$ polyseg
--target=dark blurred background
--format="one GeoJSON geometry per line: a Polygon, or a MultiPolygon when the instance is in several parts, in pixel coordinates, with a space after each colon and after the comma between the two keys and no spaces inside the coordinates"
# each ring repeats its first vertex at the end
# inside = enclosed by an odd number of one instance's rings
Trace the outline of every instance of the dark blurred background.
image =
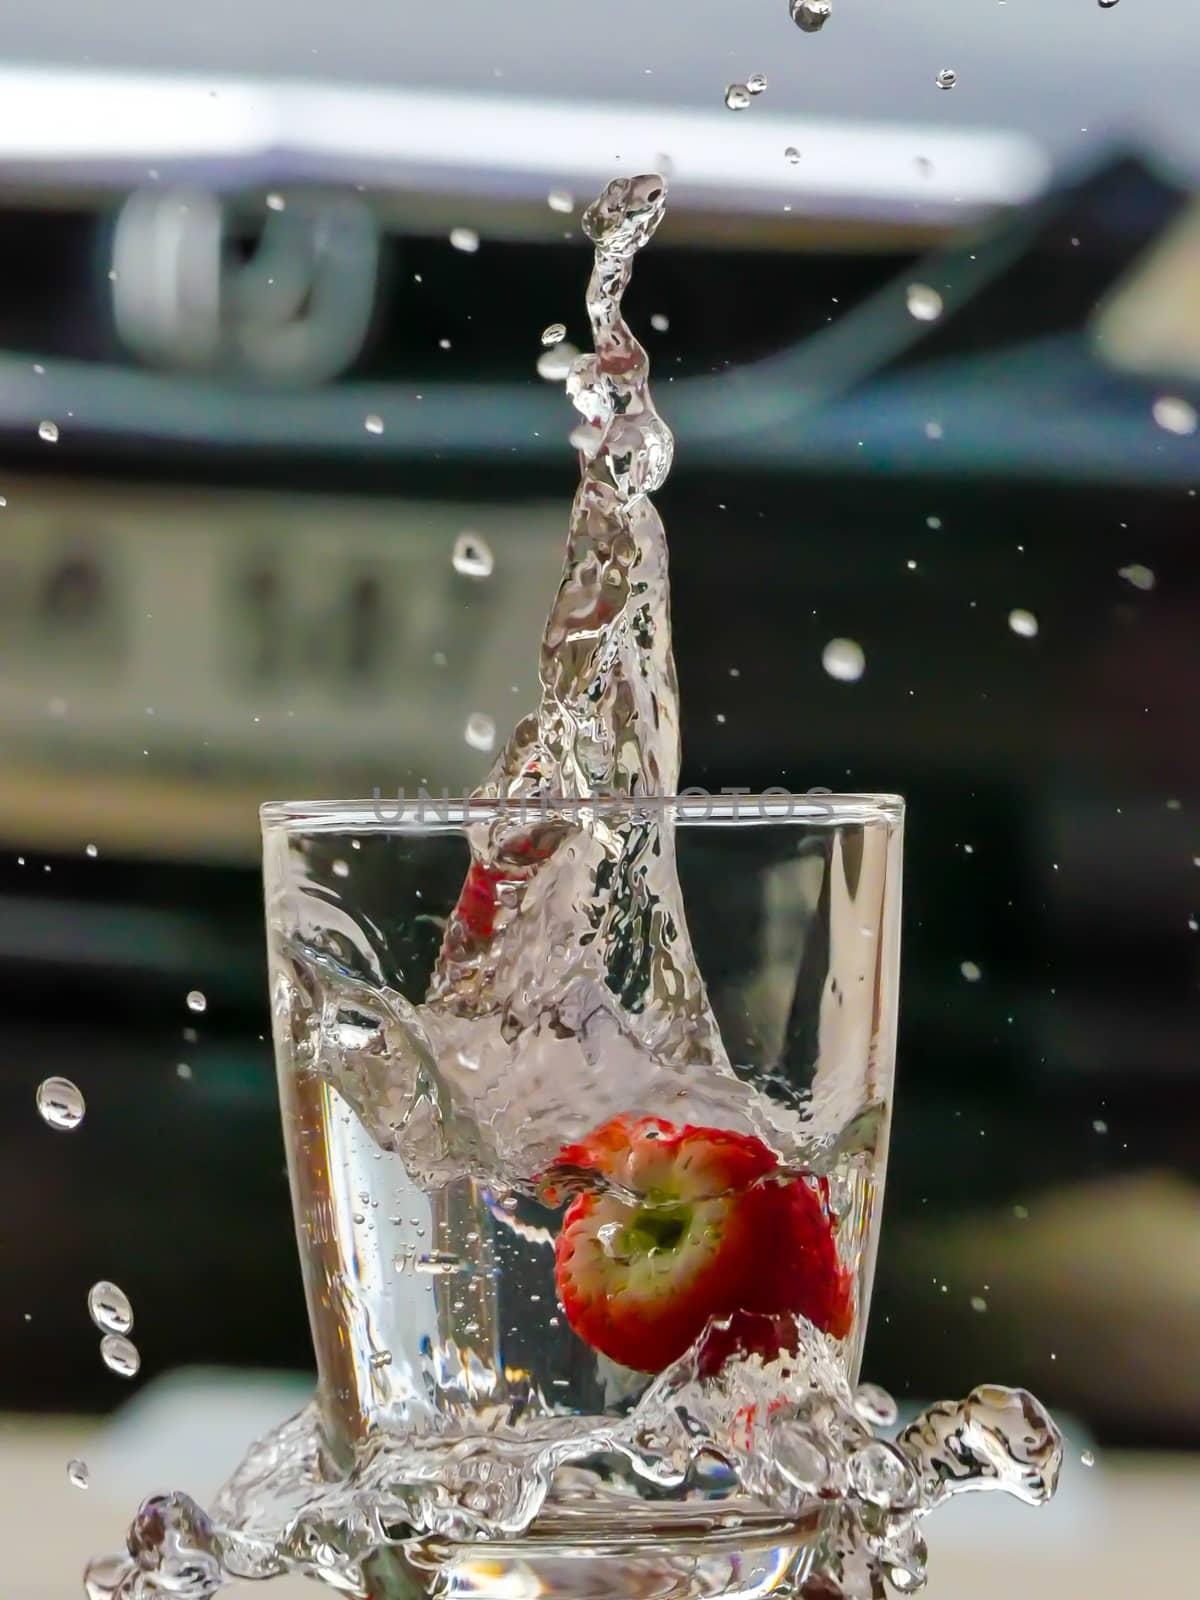
{"type": "Polygon", "coordinates": [[[419,17],[367,4],[335,26],[318,6],[215,8],[163,31],[161,9],[125,0],[99,13],[58,2],[20,19],[0,65],[0,1083],[8,1309],[0,1322],[0,1406],[13,1413],[105,1414],[131,1392],[98,1361],[85,1288],[111,1277],[134,1299],[143,1382],[188,1366],[304,1371],[309,1361],[268,1041],[256,817],[259,801],[467,786],[488,761],[463,738],[472,711],[505,728],[533,701],[536,642],[556,576],[575,470],[562,385],[537,376],[541,329],[559,319],[584,344],[582,206],[614,173],[664,166],[674,205],[627,298],[679,449],[660,507],[669,530],[688,783],[899,790],[909,801],[899,1093],[867,1372],[905,1398],[963,1391],[985,1376],[1029,1385],[1117,1459],[1172,1460],[1200,1444],[1199,739],[1200,122],[1194,105],[1195,13],[1181,4],[1047,4],[1018,32],[1020,6],[839,6],[819,36],[794,29],[785,6],[522,7],[505,17],[474,3],[419,17]],[[69,1137],[38,1121],[33,1092],[55,1072],[82,1086],[88,1116],[69,1137]],[[495,555],[486,579],[456,572],[451,548],[470,529],[495,555]],[[866,671],[847,682],[822,666],[829,640],[855,640],[866,671]],[[769,86],[743,113],[724,109],[725,85],[762,69],[769,86]]]}

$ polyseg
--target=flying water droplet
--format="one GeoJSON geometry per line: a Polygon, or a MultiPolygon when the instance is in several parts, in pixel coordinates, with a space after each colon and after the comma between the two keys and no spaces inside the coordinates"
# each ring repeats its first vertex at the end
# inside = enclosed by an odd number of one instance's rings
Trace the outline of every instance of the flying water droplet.
{"type": "Polygon", "coordinates": [[[266,204],[267,208],[275,212],[282,212],[285,208],[286,201],[282,195],[273,192],[266,195],[266,204]]]}
{"type": "Polygon", "coordinates": [[[485,713],[474,712],[469,715],[464,730],[464,741],[472,748],[486,753],[494,748],[496,737],[496,726],[493,718],[485,713]]]}
{"type": "Polygon", "coordinates": [[[480,246],[480,239],[478,234],[475,230],[464,227],[456,227],[450,230],[449,241],[453,248],[464,253],[472,254],[477,252],[480,246]]]}
{"type": "Polygon", "coordinates": [[[569,191],[557,189],[549,192],[547,196],[547,203],[550,209],[558,213],[565,214],[571,213],[575,207],[575,198],[569,191]]]}
{"type": "Polygon", "coordinates": [[[767,88],[767,80],[765,75],[761,73],[754,73],[747,78],[745,86],[750,95],[757,96],[765,92],[767,88]]]}
{"type": "Polygon", "coordinates": [[[940,90],[950,90],[956,86],[958,79],[957,70],[950,68],[944,68],[938,71],[935,81],[937,86],[940,90]]]}
{"type": "Polygon", "coordinates": [[[350,874],[350,869],[348,864],[345,860],[339,859],[335,859],[331,864],[331,869],[333,876],[342,879],[348,878],[350,874]]]}
{"type": "Polygon", "coordinates": [[[114,1374],[129,1379],[136,1375],[140,1367],[140,1354],[131,1340],[120,1335],[109,1333],[101,1340],[100,1349],[101,1357],[105,1364],[114,1374]]]}
{"type": "Polygon", "coordinates": [[[827,643],[822,653],[822,664],[827,674],[838,681],[854,682],[860,680],[865,671],[865,655],[861,647],[855,640],[846,638],[834,638],[827,643]]]}
{"type": "Polygon", "coordinates": [[[186,1002],[187,1007],[191,1012],[199,1014],[204,1013],[207,1007],[207,999],[204,993],[198,990],[192,990],[187,993],[186,1002]]]}
{"type": "Polygon", "coordinates": [[[960,971],[964,979],[969,982],[978,982],[982,976],[982,971],[978,964],[969,960],[965,960],[960,965],[960,971]]]}
{"type": "Polygon", "coordinates": [[[487,541],[479,533],[465,529],[455,540],[452,555],[453,569],[461,575],[475,579],[486,579],[494,571],[494,555],[487,541]]]}
{"type": "Polygon", "coordinates": [[[364,428],[366,432],[374,436],[379,436],[383,434],[385,425],[382,417],[377,414],[368,414],[364,419],[364,428]]]}
{"type": "Polygon", "coordinates": [[[1038,634],[1039,626],[1037,618],[1031,611],[1021,608],[1016,608],[1010,611],[1008,618],[1008,626],[1013,633],[1024,638],[1033,638],[1038,634]]]}
{"type": "Polygon", "coordinates": [[[59,441],[59,427],[53,420],[44,419],[39,422],[37,430],[38,436],[43,442],[54,444],[59,441]]]}
{"type": "Polygon", "coordinates": [[[790,0],[790,12],[793,22],[805,33],[814,33],[819,31],[829,19],[832,13],[832,0],[790,0]]]}
{"type": "Polygon", "coordinates": [[[651,327],[658,332],[667,332],[669,329],[669,320],[668,315],[661,313],[653,313],[650,318],[651,327]]]}
{"type": "Polygon", "coordinates": [[[724,99],[727,108],[734,111],[740,111],[746,109],[750,104],[752,97],[746,85],[741,83],[732,83],[727,86],[724,99]]]}
{"type": "Polygon", "coordinates": [[[915,1506],[920,1491],[914,1466],[897,1447],[883,1440],[873,1440],[854,1452],[848,1463],[848,1475],[851,1486],[860,1499],[877,1506],[905,1509],[915,1506]]]}
{"type": "Polygon", "coordinates": [[[563,342],[544,350],[538,357],[536,368],[539,376],[550,382],[564,382],[570,374],[579,352],[575,346],[567,342],[563,342]]]}
{"type": "Polygon", "coordinates": [[[74,1083],[64,1077],[54,1076],[46,1079],[39,1085],[36,1096],[37,1108],[43,1119],[49,1126],[61,1131],[69,1131],[78,1127],[84,1118],[85,1102],[82,1093],[74,1083]]]}
{"type": "MultiPolygon", "coordinates": [[[[1089,1449],[1085,1449],[1080,1456],[1081,1465],[1089,1469],[1095,1466],[1096,1459],[1094,1452],[1089,1449]]],[[[1109,4],[1115,4],[1117,0],[1109,0],[1109,4]]],[[[1105,0],[1101,0],[1102,5],[1105,0]]]]}
{"type": "Polygon", "coordinates": [[[1118,0],[1098,0],[1098,4],[1101,9],[1112,9],[1118,2],[1118,0]]]}
{"type": "Polygon", "coordinates": [[[67,1462],[67,1472],[68,1480],[74,1488],[85,1490],[89,1487],[89,1473],[87,1463],[80,1458],[73,1458],[67,1462]]]}
{"type": "Polygon", "coordinates": [[[567,330],[565,324],[557,322],[549,325],[543,329],[541,336],[541,344],[548,347],[558,345],[565,339],[567,330]]]}
{"type": "Polygon", "coordinates": [[[912,283],[907,286],[906,303],[908,312],[915,320],[926,322],[936,321],[943,313],[943,300],[937,290],[928,285],[920,283],[912,283]]]}
{"type": "Polygon", "coordinates": [[[1161,396],[1154,401],[1152,411],[1154,420],[1160,428],[1177,436],[1188,436],[1196,432],[1198,421],[1197,410],[1187,401],[1177,396],[1161,396]]]}
{"type": "Polygon", "coordinates": [[[979,1295],[975,1295],[970,1298],[970,1305],[972,1310],[977,1313],[982,1314],[988,1312],[988,1303],[985,1297],[979,1295]]]}
{"type": "Polygon", "coordinates": [[[1144,565],[1136,563],[1118,569],[1118,575],[1132,586],[1142,591],[1147,592],[1153,589],[1156,583],[1156,576],[1152,569],[1144,565]]]}
{"type": "Polygon", "coordinates": [[[89,1314],[93,1322],[102,1332],[123,1335],[131,1331],[134,1320],[132,1305],[123,1290],[112,1281],[100,1280],[92,1285],[88,1293],[87,1301],[89,1314]]]}
{"type": "Polygon", "coordinates": [[[889,1427],[897,1421],[898,1407],[893,1397],[881,1387],[869,1382],[859,1384],[853,1396],[853,1410],[860,1420],[872,1427],[889,1427]]]}
{"type": "Polygon", "coordinates": [[[90,858],[95,859],[98,855],[98,847],[93,843],[88,843],[85,847],[85,855],[90,858]]]}
{"type": "Polygon", "coordinates": [[[787,146],[784,151],[785,159],[791,164],[797,164],[801,158],[801,154],[798,148],[794,146],[787,146]]]}

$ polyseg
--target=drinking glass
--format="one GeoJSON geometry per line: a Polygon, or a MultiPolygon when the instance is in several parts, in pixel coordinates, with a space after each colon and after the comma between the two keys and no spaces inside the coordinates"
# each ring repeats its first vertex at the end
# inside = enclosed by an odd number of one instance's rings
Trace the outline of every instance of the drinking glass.
{"type": "MultiPolygon", "coordinates": [[[[499,1075],[473,1057],[473,1029],[490,1025],[469,1014],[443,1035],[424,1027],[443,940],[470,865],[469,843],[507,817],[512,803],[387,800],[269,805],[262,810],[274,1038],[291,1189],[318,1375],[317,1403],[330,1460],[341,1473],[368,1459],[385,1492],[367,1567],[372,1595],[700,1597],[800,1592],[805,1572],[817,1570],[829,1513],[817,1500],[783,1513],[748,1492],[733,1448],[713,1447],[673,1476],[655,1451],[709,1379],[694,1363],[675,1377],[620,1364],[579,1336],[557,1291],[555,1242],[572,1186],[546,1184],[557,1155],[619,1118],[656,1118],[653,1128],[718,1130],[780,1160],[772,1181],[804,1184],[806,1205],[828,1221],[846,1294],[844,1320],[827,1328],[825,1345],[855,1383],[865,1331],[885,1172],[896,1032],[903,803],[893,796],[773,795],[538,803],[540,823],[612,840],[655,829],[655,852],[673,852],[690,943],[724,1053],[719,1063],[639,1059],[638,1048],[585,1054],[544,1027],[499,1075]]],[[[778,1364],[740,1348],[729,1358],[753,1376],[765,1415],[778,1364]]],[[[624,978],[613,960],[600,977],[597,1002],[620,1014],[624,978]]],[[[764,1272],[782,1241],[760,1238],[764,1272]]]]}

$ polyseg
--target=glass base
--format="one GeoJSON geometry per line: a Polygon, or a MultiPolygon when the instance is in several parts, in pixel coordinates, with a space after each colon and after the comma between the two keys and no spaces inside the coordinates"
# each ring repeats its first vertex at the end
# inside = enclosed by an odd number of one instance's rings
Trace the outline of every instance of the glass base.
{"type": "Polygon", "coordinates": [[[383,1550],[366,1563],[370,1600],[749,1600],[770,1595],[775,1600],[828,1600],[841,1591],[829,1570],[837,1508],[824,1506],[796,1522],[707,1532],[689,1537],[676,1527],[656,1535],[648,1529],[636,1542],[628,1539],[598,1540],[592,1527],[578,1544],[557,1533],[554,1537],[531,1535],[519,1541],[468,1546],[422,1546],[383,1550]]]}

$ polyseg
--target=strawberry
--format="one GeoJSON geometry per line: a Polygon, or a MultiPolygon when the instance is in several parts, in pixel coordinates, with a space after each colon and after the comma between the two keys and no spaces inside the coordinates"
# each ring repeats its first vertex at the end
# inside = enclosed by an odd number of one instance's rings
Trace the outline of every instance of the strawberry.
{"type": "Polygon", "coordinates": [[[775,1155],[756,1137],[716,1128],[674,1125],[659,1118],[618,1116],[561,1151],[544,1192],[552,1202],[567,1179],[588,1184],[568,1206],[556,1244],[556,1286],[569,1325],[589,1345],[626,1367],[656,1374],[681,1356],[704,1334],[710,1319],[729,1319],[711,1329],[700,1352],[702,1370],[714,1371],[730,1353],[756,1351],[768,1357],[795,1346],[795,1313],[837,1338],[845,1338],[852,1321],[851,1279],[840,1267],[826,1191],[804,1177],[782,1173],[775,1155]]]}

